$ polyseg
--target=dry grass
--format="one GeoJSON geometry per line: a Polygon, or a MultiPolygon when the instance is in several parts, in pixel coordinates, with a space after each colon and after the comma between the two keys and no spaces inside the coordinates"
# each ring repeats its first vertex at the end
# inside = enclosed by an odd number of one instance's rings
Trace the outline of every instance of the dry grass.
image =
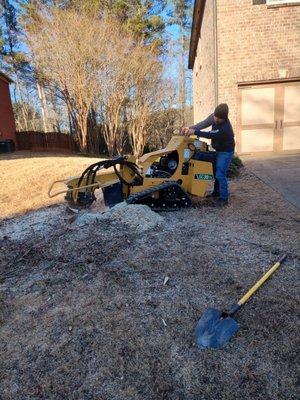
{"type": "Polygon", "coordinates": [[[73,155],[65,155],[49,153],[23,152],[0,156],[0,218],[8,218],[32,210],[53,204],[63,200],[63,195],[57,198],[50,199],[47,194],[50,183],[55,180],[63,179],[70,176],[75,176],[82,172],[84,168],[96,161],[95,158],[90,158],[73,155]]]}
{"type": "Polygon", "coordinates": [[[232,197],[230,207],[218,210],[204,205],[175,213],[162,213],[159,219],[150,211],[136,214],[129,210],[126,218],[117,215],[113,218],[103,219],[102,215],[84,211],[75,217],[67,214],[64,206],[52,207],[0,223],[0,263],[1,267],[0,298],[0,393],[3,400],[43,399],[114,400],[296,400],[297,396],[297,381],[296,356],[298,332],[297,304],[299,297],[297,280],[299,264],[299,214],[275,192],[252,176],[244,175],[231,183],[232,197]],[[241,327],[236,337],[221,350],[199,350],[194,343],[193,332],[198,319],[207,307],[223,308],[236,301],[257,278],[283,253],[288,253],[288,260],[236,317],[241,327]],[[147,231],[141,231],[151,217],[159,223],[149,226],[147,231]],[[163,285],[165,275],[171,279],[163,285]]]}

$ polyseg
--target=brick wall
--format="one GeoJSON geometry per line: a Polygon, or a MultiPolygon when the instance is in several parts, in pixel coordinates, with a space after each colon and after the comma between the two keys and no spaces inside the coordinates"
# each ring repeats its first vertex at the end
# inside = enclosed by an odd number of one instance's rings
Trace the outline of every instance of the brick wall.
{"type": "Polygon", "coordinates": [[[197,55],[194,66],[193,73],[194,106],[194,119],[195,123],[198,122],[208,116],[214,110],[215,104],[215,60],[214,33],[213,0],[206,1],[206,5],[204,13],[201,34],[197,50],[197,55]]]}
{"type": "MultiPolygon", "coordinates": [[[[218,102],[227,102],[230,107],[230,118],[235,129],[237,128],[238,110],[238,83],[300,77],[300,5],[267,8],[266,4],[254,4],[253,0],[217,0],[217,13],[218,73],[217,77],[218,87],[218,102]]],[[[213,0],[208,0],[206,4],[201,31],[193,73],[194,91],[194,118],[197,122],[207,115],[215,107],[214,48],[213,0]]]]}
{"type": "Polygon", "coordinates": [[[15,124],[13,112],[8,83],[0,78],[0,140],[7,139],[12,139],[16,142],[15,133],[16,129],[15,124]]]}
{"type": "Polygon", "coordinates": [[[230,107],[230,118],[236,130],[238,117],[237,100],[238,82],[258,81],[296,77],[300,77],[300,6],[267,8],[266,4],[254,5],[252,0],[217,0],[217,23],[218,53],[218,93],[220,102],[227,102],[230,107]]]}

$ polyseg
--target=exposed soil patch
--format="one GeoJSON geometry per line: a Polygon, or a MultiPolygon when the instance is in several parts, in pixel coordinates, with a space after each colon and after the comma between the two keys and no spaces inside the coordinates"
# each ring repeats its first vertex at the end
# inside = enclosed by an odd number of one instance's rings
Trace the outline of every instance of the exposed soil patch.
{"type": "Polygon", "coordinates": [[[299,261],[299,214],[276,193],[246,172],[232,183],[232,203],[225,209],[214,209],[201,202],[191,209],[178,212],[155,214],[145,206],[120,207],[109,213],[85,212],[74,215],[67,213],[64,205],[40,210],[25,216],[2,222],[0,226],[0,257],[1,269],[0,302],[1,399],[31,399],[172,400],[297,399],[296,357],[298,325],[297,304],[299,297],[297,285],[299,261]],[[193,333],[197,320],[208,306],[223,308],[238,299],[282,253],[288,253],[288,260],[265,286],[237,316],[241,328],[237,335],[222,351],[202,350],[195,347],[193,333]]]}

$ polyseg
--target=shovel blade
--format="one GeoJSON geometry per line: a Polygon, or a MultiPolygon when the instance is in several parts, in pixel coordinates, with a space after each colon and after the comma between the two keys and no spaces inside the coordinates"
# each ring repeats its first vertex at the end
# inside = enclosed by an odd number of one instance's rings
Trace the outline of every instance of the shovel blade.
{"type": "Polygon", "coordinates": [[[213,308],[206,310],[202,316],[199,320],[195,331],[196,341],[197,345],[201,348],[221,348],[235,335],[239,328],[239,326],[233,318],[229,317],[222,317],[222,312],[213,308]]]}

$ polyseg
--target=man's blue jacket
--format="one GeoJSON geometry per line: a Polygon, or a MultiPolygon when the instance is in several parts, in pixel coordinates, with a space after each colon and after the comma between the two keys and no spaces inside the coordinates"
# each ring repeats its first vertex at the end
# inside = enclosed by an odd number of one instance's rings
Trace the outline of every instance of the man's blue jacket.
{"type": "Polygon", "coordinates": [[[214,114],[212,114],[203,121],[191,127],[191,128],[195,130],[195,134],[200,137],[206,138],[212,140],[211,144],[214,149],[219,152],[234,152],[235,146],[234,134],[232,126],[228,118],[223,123],[219,124],[215,123],[213,118],[214,114]],[[212,129],[209,133],[201,130],[210,126],[212,126],[212,129]]]}

